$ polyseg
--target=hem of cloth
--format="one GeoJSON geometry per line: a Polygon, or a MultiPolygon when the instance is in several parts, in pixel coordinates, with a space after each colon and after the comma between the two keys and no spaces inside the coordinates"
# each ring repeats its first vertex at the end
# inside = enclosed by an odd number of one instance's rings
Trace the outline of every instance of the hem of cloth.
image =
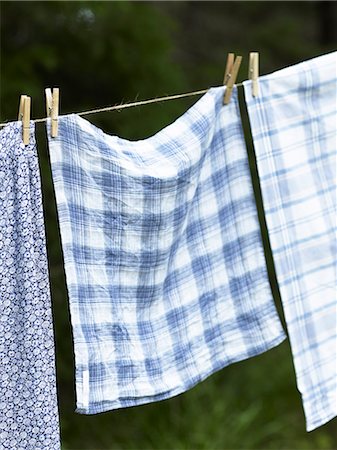
{"type": "Polygon", "coordinates": [[[322,418],[321,418],[318,420],[310,422],[307,423],[306,427],[306,431],[309,432],[313,431],[318,428],[326,424],[337,417],[337,405],[335,411],[331,411],[322,418]]]}
{"type": "MultiPolygon", "coordinates": [[[[166,391],[151,395],[145,395],[134,397],[122,397],[115,400],[104,400],[93,403],[87,408],[77,406],[75,410],[76,413],[88,415],[100,413],[123,408],[132,407],[169,399],[187,391],[206,379],[213,374],[230,365],[236,362],[239,362],[261,354],[275,347],[283,342],[287,337],[282,329],[278,335],[278,336],[268,341],[264,341],[254,349],[254,353],[251,353],[251,350],[232,358],[221,361],[214,367],[202,374],[193,378],[189,383],[172,388],[166,391]]],[[[84,390],[81,382],[78,386],[76,382],[76,394],[84,390]]]]}
{"type": "Polygon", "coordinates": [[[306,418],[306,431],[309,432],[314,430],[324,425],[330,421],[337,417],[337,392],[332,392],[328,407],[320,410],[318,414],[313,415],[310,411],[314,408],[310,405],[317,405],[316,400],[310,401],[303,401],[304,410],[306,418]]]}

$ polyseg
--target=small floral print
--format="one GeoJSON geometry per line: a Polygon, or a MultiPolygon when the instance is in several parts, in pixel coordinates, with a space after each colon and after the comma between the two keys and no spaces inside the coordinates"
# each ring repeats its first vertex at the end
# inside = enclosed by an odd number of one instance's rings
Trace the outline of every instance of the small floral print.
{"type": "Polygon", "coordinates": [[[34,132],[34,123],[31,122],[31,142],[26,147],[22,142],[22,130],[20,122],[13,122],[6,125],[0,132],[0,304],[0,450],[60,450],[58,411],[55,372],[55,359],[47,259],[39,169],[34,132]]]}

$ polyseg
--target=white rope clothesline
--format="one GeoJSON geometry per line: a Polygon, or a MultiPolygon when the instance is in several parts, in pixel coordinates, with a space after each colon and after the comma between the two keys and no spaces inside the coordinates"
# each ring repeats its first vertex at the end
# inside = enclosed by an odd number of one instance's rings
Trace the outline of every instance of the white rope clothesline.
{"type": "MultiPolygon", "coordinates": [[[[85,111],[74,113],[80,115],[87,115],[102,112],[125,109],[131,107],[140,106],[148,104],[160,102],[182,98],[187,97],[203,94],[207,92],[209,88],[205,89],[187,93],[173,95],[156,98],[140,101],[129,103],[122,104],[111,106],[85,111]]],[[[47,120],[46,116],[45,118],[41,118],[32,120],[34,123],[43,122],[47,120]]],[[[0,123],[0,128],[6,125],[10,122],[0,123]]],[[[242,86],[242,82],[234,85],[237,86],[242,86]]],[[[67,116],[72,113],[68,113],[67,116]]],[[[58,116],[61,117],[62,115],[58,116]]]]}

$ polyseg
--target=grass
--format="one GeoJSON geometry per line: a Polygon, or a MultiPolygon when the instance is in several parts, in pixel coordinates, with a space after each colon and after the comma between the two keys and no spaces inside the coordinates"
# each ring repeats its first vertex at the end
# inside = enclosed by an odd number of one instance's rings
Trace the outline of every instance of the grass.
{"type": "Polygon", "coordinates": [[[228,450],[240,449],[331,450],[337,448],[337,436],[333,434],[336,424],[336,420],[310,433],[305,432],[305,422],[300,397],[295,384],[295,376],[292,365],[288,343],[284,343],[262,355],[243,362],[237,363],[218,372],[186,393],[172,399],[143,406],[115,411],[94,416],[82,416],[70,412],[71,407],[69,403],[66,410],[61,411],[63,450],[137,450],[145,449],[176,450],[228,450]]]}

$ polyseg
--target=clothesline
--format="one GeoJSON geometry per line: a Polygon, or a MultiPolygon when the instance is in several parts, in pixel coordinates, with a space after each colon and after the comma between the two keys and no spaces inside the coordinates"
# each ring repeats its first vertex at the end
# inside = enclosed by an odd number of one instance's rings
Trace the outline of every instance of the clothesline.
{"type": "MultiPolygon", "coordinates": [[[[80,115],[87,115],[102,112],[125,109],[131,107],[140,106],[148,104],[160,102],[182,98],[187,97],[203,94],[207,92],[209,88],[205,89],[187,93],[173,95],[161,97],[140,101],[135,102],[116,105],[85,111],[74,113],[80,115]]],[[[41,118],[32,120],[34,123],[43,122],[47,120],[46,116],[45,118],[41,118]]],[[[9,122],[0,123],[0,127],[6,126],[9,122]]],[[[241,86],[243,83],[238,83],[234,86],[241,86]]]]}

